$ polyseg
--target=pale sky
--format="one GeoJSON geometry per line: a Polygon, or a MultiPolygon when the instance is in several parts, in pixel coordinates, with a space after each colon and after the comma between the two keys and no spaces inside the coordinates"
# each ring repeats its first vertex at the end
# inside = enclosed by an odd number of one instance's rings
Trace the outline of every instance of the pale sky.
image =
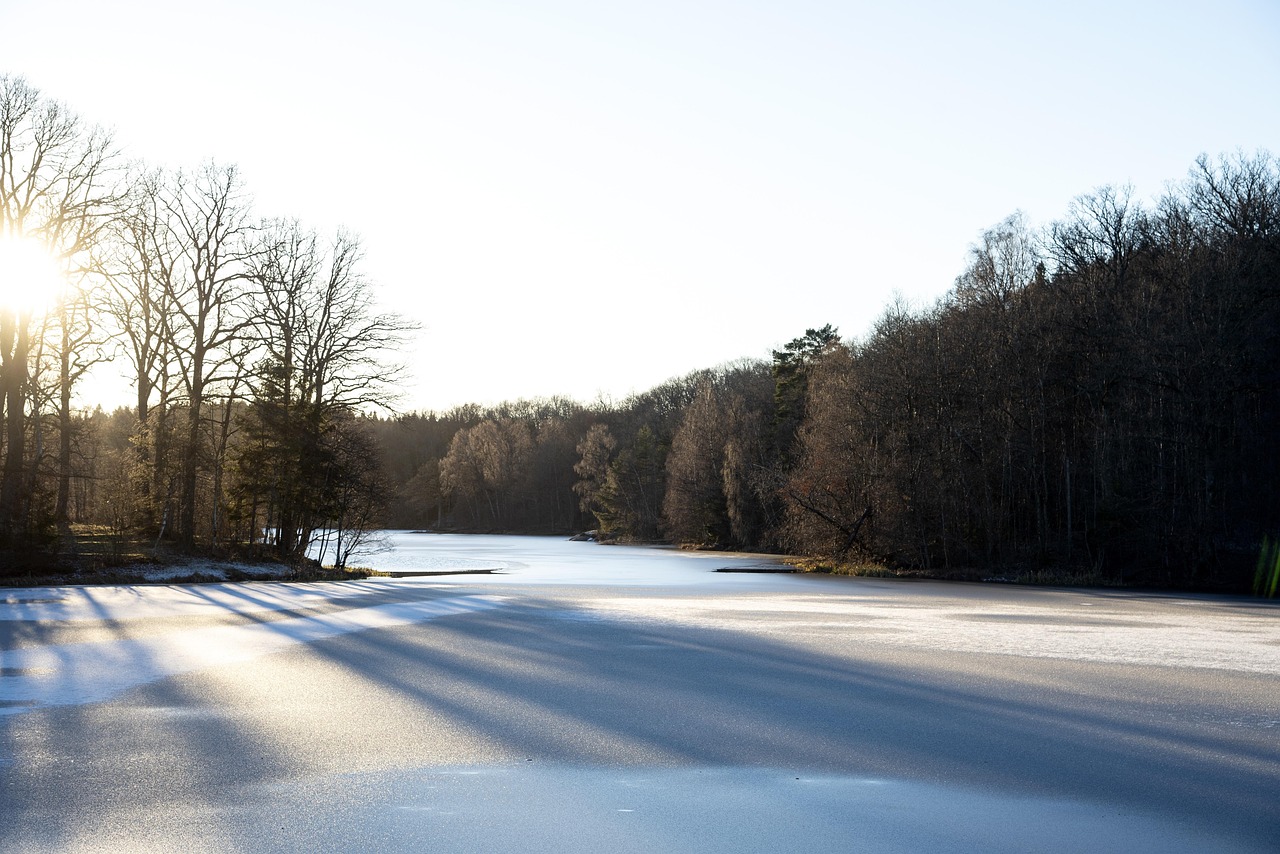
{"type": "Polygon", "coordinates": [[[588,1],[296,2],[277,0],[191,4],[145,0],[0,0],[0,71],[18,75],[89,120],[112,127],[125,152],[156,165],[191,167],[208,158],[239,165],[260,216],[294,216],[326,233],[344,225],[364,238],[367,272],[385,306],[423,325],[404,355],[414,378],[399,406],[419,409],[561,394],[589,402],[602,395],[618,399],[690,370],[767,353],[811,327],[834,323],[847,336],[862,335],[897,293],[922,306],[949,289],[979,233],[1020,208],[1038,225],[1063,216],[1072,198],[1104,184],[1131,184],[1143,200],[1184,176],[1198,153],[1280,151],[1280,0],[1005,2],[817,2],[588,1]]]}

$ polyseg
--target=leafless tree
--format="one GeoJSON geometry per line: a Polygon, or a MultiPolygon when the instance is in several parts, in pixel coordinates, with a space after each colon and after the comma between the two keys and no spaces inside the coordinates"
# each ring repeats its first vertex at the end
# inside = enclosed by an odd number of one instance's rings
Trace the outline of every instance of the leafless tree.
{"type": "Polygon", "coordinates": [[[315,530],[351,516],[346,511],[334,512],[331,498],[348,493],[328,473],[337,460],[342,435],[337,425],[365,406],[387,407],[395,395],[392,390],[403,369],[386,357],[413,326],[394,314],[374,312],[371,285],[361,276],[359,242],[347,232],[339,232],[326,254],[315,235],[295,221],[277,220],[264,223],[255,236],[247,265],[253,321],[242,362],[251,369],[253,390],[250,414],[257,440],[254,461],[241,466],[241,474],[269,496],[272,542],[280,557],[295,559],[305,555],[315,530]],[[258,456],[273,453],[270,475],[249,470],[266,462],[258,456]]]}
{"type": "MultiPolygon", "coordinates": [[[[89,127],[59,103],[46,98],[20,77],[0,76],[0,238],[35,240],[45,247],[69,279],[67,292],[51,296],[59,321],[41,327],[59,335],[49,349],[56,350],[60,438],[57,462],[59,472],[55,516],[64,525],[69,491],[72,388],[92,361],[88,314],[77,286],[97,271],[93,257],[115,212],[119,196],[115,172],[119,159],[109,134],[96,127],[89,127]]],[[[0,309],[0,402],[5,423],[4,465],[0,478],[0,523],[8,534],[18,533],[30,524],[30,497],[35,477],[27,459],[26,440],[32,340],[32,312],[9,305],[0,309]]],[[[32,283],[4,283],[15,290],[32,283]]]]}
{"type": "Polygon", "coordinates": [[[160,204],[162,239],[155,242],[164,259],[160,263],[169,346],[176,364],[186,412],[179,481],[178,538],[188,548],[195,543],[199,476],[203,448],[202,435],[207,400],[234,371],[243,335],[254,323],[243,296],[246,292],[250,230],[247,203],[237,169],[208,163],[192,174],[177,173],[162,188],[160,204]]]}

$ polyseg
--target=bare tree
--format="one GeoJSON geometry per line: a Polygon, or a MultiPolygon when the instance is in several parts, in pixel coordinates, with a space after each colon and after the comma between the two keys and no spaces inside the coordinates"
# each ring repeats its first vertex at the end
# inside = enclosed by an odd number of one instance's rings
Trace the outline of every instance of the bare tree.
{"type": "Polygon", "coordinates": [[[578,478],[573,487],[579,498],[580,509],[586,512],[595,513],[601,509],[600,497],[607,480],[612,456],[617,444],[607,425],[603,423],[596,423],[591,425],[584,437],[579,441],[576,448],[579,458],[574,465],[574,471],[578,478]]]}
{"type": "Polygon", "coordinates": [[[318,237],[295,221],[275,220],[263,224],[254,247],[250,276],[254,283],[257,340],[266,356],[286,373],[284,393],[290,399],[328,410],[352,410],[371,405],[383,405],[395,397],[394,389],[403,375],[403,367],[386,358],[416,326],[395,314],[374,311],[373,290],[359,269],[363,256],[358,239],[349,232],[339,230],[326,253],[319,248],[318,237]]]}
{"type": "Polygon", "coordinates": [[[998,307],[1007,307],[1010,300],[1028,286],[1043,267],[1038,240],[1020,210],[981,234],[980,241],[970,248],[968,264],[956,281],[955,290],[958,299],[964,304],[992,305],[998,307]]]}
{"type": "Polygon", "coordinates": [[[497,420],[487,419],[472,427],[461,430],[455,435],[448,454],[441,463],[441,482],[443,491],[472,508],[474,520],[485,519],[492,526],[505,529],[517,520],[521,503],[526,500],[534,453],[534,440],[528,423],[522,419],[505,417],[497,420]]]}
{"type": "Polygon", "coordinates": [[[665,532],[675,541],[698,546],[722,546],[728,542],[727,510],[722,481],[726,436],[724,412],[710,383],[705,383],[685,412],[685,416],[675,433],[666,461],[666,487],[662,505],[665,532]]]}
{"type": "MultiPolygon", "coordinates": [[[[96,268],[92,258],[116,209],[115,168],[118,159],[109,134],[96,127],[88,127],[62,105],[44,97],[20,77],[0,76],[0,240],[35,240],[44,246],[66,275],[79,283],[96,268]]],[[[0,399],[5,422],[5,458],[0,480],[0,524],[8,534],[17,533],[31,524],[29,498],[35,479],[27,461],[26,440],[32,347],[32,311],[10,305],[0,309],[0,399]]],[[[72,388],[93,359],[89,351],[89,317],[82,295],[73,289],[60,295],[49,295],[58,307],[58,322],[41,328],[57,331],[59,427],[62,434],[57,459],[59,479],[55,516],[64,525],[69,491],[72,388]]],[[[15,291],[35,283],[6,283],[15,291]]]]}
{"type": "Polygon", "coordinates": [[[165,177],[157,170],[141,170],[129,179],[130,192],[114,225],[114,237],[109,246],[106,282],[95,309],[114,326],[117,353],[127,362],[135,393],[135,426],[133,477],[134,500],[130,518],[132,526],[155,535],[159,531],[164,506],[172,492],[169,456],[171,445],[171,414],[178,381],[169,306],[173,266],[181,255],[173,245],[175,236],[168,227],[163,198],[165,177]]]}
{"type": "MultiPolygon", "coordinates": [[[[293,560],[304,556],[318,527],[354,517],[345,511],[333,512],[330,499],[346,493],[328,470],[338,459],[343,436],[337,425],[364,406],[387,405],[394,395],[390,390],[403,369],[384,357],[413,326],[392,314],[377,314],[372,307],[372,288],[359,272],[360,251],[357,239],[340,231],[327,254],[319,248],[317,236],[294,221],[277,220],[264,223],[257,233],[247,265],[252,288],[252,347],[245,356],[254,361],[251,418],[257,455],[274,455],[269,473],[241,465],[241,474],[269,499],[271,540],[280,557],[293,560]]],[[[357,455],[348,459],[374,459],[357,455]]]]}
{"type": "Polygon", "coordinates": [[[247,204],[237,169],[206,164],[193,175],[178,173],[162,189],[161,204],[163,240],[156,241],[163,259],[158,266],[161,275],[169,341],[177,367],[187,413],[181,454],[178,538],[185,547],[193,546],[196,535],[196,513],[202,450],[202,429],[207,399],[234,370],[237,348],[253,321],[241,296],[246,291],[249,225],[247,204]]]}

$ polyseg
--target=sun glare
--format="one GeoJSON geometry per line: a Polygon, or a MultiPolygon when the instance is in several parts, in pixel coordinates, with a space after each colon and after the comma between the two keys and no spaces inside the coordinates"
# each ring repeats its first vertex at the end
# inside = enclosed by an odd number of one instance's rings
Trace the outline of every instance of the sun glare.
{"type": "Polygon", "coordinates": [[[53,256],[43,244],[31,238],[0,236],[0,309],[21,313],[37,313],[51,305],[65,286],[66,280],[53,256]]]}

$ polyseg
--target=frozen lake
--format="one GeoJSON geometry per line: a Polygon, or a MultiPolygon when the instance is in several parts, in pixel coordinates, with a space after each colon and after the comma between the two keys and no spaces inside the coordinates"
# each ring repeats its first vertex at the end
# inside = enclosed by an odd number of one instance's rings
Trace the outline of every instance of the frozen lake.
{"type": "Polygon", "coordinates": [[[1274,813],[1280,788],[1280,608],[1239,598],[716,572],[774,567],[769,558],[574,543],[546,538],[398,534],[391,550],[358,561],[392,572],[494,571],[329,584],[239,584],[27,589],[0,591],[0,850],[5,851],[422,851],[1273,851],[1280,847],[1274,813]]]}
{"type": "MultiPolygon", "coordinates": [[[[459,572],[493,571],[497,583],[671,586],[710,583],[706,575],[722,568],[743,569],[786,569],[782,563],[766,556],[687,551],[663,547],[612,545],[604,546],[589,542],[573,542],[561,537],[441,534],[394,531],[386,532],[384,548],[356,555],[349,563],[389,572],[459,572]]],[[[478,578],[469,581],[485,583],[478,578]]]]}

